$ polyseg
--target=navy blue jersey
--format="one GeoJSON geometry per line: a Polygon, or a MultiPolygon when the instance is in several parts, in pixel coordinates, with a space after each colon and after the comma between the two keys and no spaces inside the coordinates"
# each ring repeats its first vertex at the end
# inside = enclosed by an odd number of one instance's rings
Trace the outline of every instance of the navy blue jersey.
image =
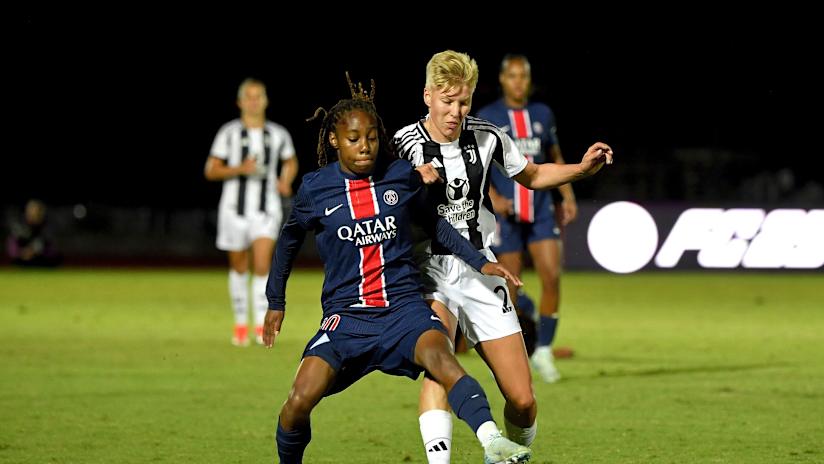
{"type": "MultiPolygon", "coordinates": [[[[546,104],[529,102],[524,108],[516,109],[507,107],[502,98],[495,102],[482,108],[478,113],[478,117],[492,122],[510,135],[521,153],[536,164],[547,162],[546,154],[551,146],[558,144],[554,114],[546,104]]],[[[552,205],[551,193],[547,191],[534,191],[522,186],[503,174],[493,170],[491,180],[494,187],[500,194],[513,201],[514,218],[517,222],[534,223],[537,211],[539,216],[552,205]]]]}
{"type": "Polygon", "coordinates": [[[324,313],[340,312],[377,314],[391,310],[410,300],[421,300],[419,272],[413,261],[411,227],[413,220],[478,271],[488,261],[447,222],[427,213],[430,209],[421,207],[422,182],[417,172],[405,161],[393,159],[390,163],[379,162],[371,176],[356,176],[342,171],[338,161],[305,176],[295,198],[292,212],[281,232],[267,286],[267,298],[272,309],[285,309],[285,286],[296,254],[307,232],[314,231],[325,274],[321,300],[324,313]]]}

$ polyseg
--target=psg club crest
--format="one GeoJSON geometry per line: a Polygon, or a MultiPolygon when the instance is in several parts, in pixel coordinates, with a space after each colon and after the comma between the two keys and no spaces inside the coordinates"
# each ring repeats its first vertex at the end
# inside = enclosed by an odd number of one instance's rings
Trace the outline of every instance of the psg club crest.
{"type": "Polygon", "coordinates": [[[459,178],[455,178],[446,186],[447,195],[450,200],[457,201],[466,196],[469,190],[469,185],[466,179],[459,178]]]}
{"type": "Polygon", "coordinates": [[[390,189],[385,191],[383,195],[383,199],[385,203],[386,204],[390,206],[397,204],[399,198],[397,192],[394,190],[390,189]]]}

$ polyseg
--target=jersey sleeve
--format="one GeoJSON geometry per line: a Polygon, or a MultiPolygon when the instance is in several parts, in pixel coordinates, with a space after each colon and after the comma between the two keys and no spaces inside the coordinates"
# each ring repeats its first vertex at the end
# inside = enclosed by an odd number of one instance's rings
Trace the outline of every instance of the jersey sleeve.
{"type": "Polygon", "coordinates": [[[409,139],[412,137],[408,131],[401,130],[397,132],[393,138],[392,142],[395,152],[399,158],[409,161],[412,165],[416,167],[424,164],[422,148],[421,144],[409,139]]]}
{"type": "Polygon", "coordinates": [[[230,151],[230,142],[228,124],[219,130],[214,140],[211,148],[210,155],[225,160],[229,159],[230,151]]]}
{"type": "MultiPolygon", "coordinates": [[[[526,158],[518,149],[511,137],[505,133],[498,131],[498,137],[501,144],[501,158],[503,163],[499,162],[500,166],[505,174],[511,178],[518,174],[527,166],[528,162],[526,158]]],[[[497,161],[499,157],[493,157],[493,159],[497,161]]]]}
{"type": "Polygon", "coordinates": [[[276,309],[285,310],[285,295],[286,285],[298,252],[303,244],[306,235],[316,220],[314,216],[314,205],[304,183],[297,193],[291,214],[282,229],[273,258],[267,283],[266,294],[270,309],[276,309]]]}
{"type": "Polygon", "coordinates": [[[283,139],[283,146],[280,152],[280,159],[286,160],[294,157],[296,155],[292,139],[290,133],[284,128],[280,128],[280,132],[283,139]]]}

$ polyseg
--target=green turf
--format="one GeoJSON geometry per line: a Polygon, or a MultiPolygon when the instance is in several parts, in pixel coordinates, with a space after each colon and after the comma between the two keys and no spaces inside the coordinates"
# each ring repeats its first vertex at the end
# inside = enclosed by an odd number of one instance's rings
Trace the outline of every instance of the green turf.
{"type": "MultiPolygon", "coordinates": [[[[296,272],[289,286],[289,312],[275,349],[237,348],[229,344],[232,322],[224,271],[65,270],[29,272],[0,268],[0,463],[241,463],[274,461],[273,431],[276,413],[287,394],[302,348],[319,323],[320,273],[296,272]]],[[[626,276],[568,273],[563,278],[563,316],[557,344],[574,346],[576,358],[557,362],[565,378],[557,385],[535,385],[539,406],[539,437],[533,447],[537,463],[824,463],[824,276],[813,274],[638,274],[626,276]]],[[[417,428],[417,382],[374,373],[345,392],[324,400],[313,414],[313,440],[306,453],[307,463],[425,462],[417,428]]],[[[453,463],[481,463],[482,453],[469,429],[456,419],[453,463]]],[[[502,402],[490,376],[477,355],[463,355],[460,360],[488,391],[497,420],[501,418],[502,402]]],[[[528,274],[526,283],[534,295],[536,279],[528,274]]]]}

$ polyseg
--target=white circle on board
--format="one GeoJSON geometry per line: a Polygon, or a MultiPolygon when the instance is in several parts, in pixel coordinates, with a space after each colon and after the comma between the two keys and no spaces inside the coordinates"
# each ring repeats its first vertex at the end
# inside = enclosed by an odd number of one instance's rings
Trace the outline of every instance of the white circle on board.
{"type": "Polygon", "coordinates": [[[608,270],[617,273],[632,273],[644,267],[654,257],[658,244],[658,233],[656,223],[648,211],[641,206],[631,202],[622,201],[608,204],[599,210],[593,217],[589,225],[587,239],[590,252],[597,263],[608,270]]]}

